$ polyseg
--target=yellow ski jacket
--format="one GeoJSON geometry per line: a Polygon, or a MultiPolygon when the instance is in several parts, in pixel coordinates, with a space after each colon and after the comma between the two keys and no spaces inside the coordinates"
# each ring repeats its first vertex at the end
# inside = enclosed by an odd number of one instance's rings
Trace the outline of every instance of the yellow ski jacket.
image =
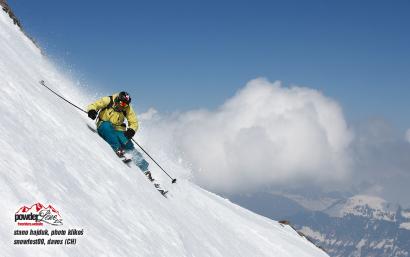
{"type": "MultiPolygon", "coordinates": [[[[112,123],[115,129],[121,131],[125,131],[126,127],[123,124],[126,117],[128,123],[128,127],[134,129],[132,130],[137,131],[138,127],[138,120],[136,114],[133,109],[131,105],[128,105],[124,110],[124,112],[118,112],[114,110],[112,106],[109,108],[105,108],[110,104],[111,100],[109,95],[98,100],[91,104],[87,107],[87,111],[94,110],[98,111],[101,110],[98,115],[97,124],[97,128],[104,121],[108,121],[112,123]]],[[[112,98],[115,99],[120,93],[112,94],[112,98]]]]}

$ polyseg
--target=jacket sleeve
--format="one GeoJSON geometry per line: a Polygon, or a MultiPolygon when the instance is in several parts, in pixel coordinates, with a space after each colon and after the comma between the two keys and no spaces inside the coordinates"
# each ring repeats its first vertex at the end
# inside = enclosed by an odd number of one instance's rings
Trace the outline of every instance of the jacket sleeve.
{"type": "Polygon", "coordinates": [[[128,123],[128,127],[134,129],[132,130],[137,131],[139,126],[138,124],[138,120],[136,114],[131,106],[130,105],[128,112],[126,112],[126,116],[128,123]]]}
{"type": "Polygon", "coordinates": [[[99,110],[109,105],[110,101],[110,97],[106,96],[108,97],[104,97],[87,106],[87,111],[94,110],[98,111],[99,110]]]}

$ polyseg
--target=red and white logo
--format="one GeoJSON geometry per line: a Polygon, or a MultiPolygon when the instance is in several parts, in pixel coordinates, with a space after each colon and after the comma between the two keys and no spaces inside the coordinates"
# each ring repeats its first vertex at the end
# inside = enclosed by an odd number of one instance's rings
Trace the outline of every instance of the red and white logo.
{"type": "Polygon", "coordinates": [[[43,226],[44,223],[57,226],[63,225],[61,216],[59,212],[50,204],[46,207],[40,203],[35,203],[31,207],[23,206],[15,213],[15,221],[18,226],[43,226]]]}

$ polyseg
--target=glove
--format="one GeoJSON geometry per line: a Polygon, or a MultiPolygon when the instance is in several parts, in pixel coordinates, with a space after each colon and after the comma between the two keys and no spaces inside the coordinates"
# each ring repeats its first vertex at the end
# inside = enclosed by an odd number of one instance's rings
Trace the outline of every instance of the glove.
{"type": "Polygon", "coordinates": [[[89,110],[87,114],[89,115],[87,116],[93,120],[95,120],[97,116],[97,111],[95,110],[89,110]]]}
{"type": "Polygon", "coordinates": [[[129,139],[130,139],[135,135],[135,131],[133,129],[129,128],[128,127],[127,131],[124,132],[124,136],[129,139]]]}

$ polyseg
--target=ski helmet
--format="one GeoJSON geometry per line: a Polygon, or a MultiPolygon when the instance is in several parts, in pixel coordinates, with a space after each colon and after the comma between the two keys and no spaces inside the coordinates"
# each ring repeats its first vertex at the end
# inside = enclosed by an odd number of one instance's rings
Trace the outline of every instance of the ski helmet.
{"type": "Polygon", "coordinates": [[[120,92],[117,98],[116,98],[119,103],[120,101],[127,104],[128,106],[131,102],[131,98],[127,92],[123,91],[121,92],[120,92]]]}
{"type": "Polygon", "coordinates": [[[131,98],[127,92],[121,91],[117,97],[115,97],[113,106],[114,110],[118,112],[122,111],[130,104],[131,100],[131,98]]]}

